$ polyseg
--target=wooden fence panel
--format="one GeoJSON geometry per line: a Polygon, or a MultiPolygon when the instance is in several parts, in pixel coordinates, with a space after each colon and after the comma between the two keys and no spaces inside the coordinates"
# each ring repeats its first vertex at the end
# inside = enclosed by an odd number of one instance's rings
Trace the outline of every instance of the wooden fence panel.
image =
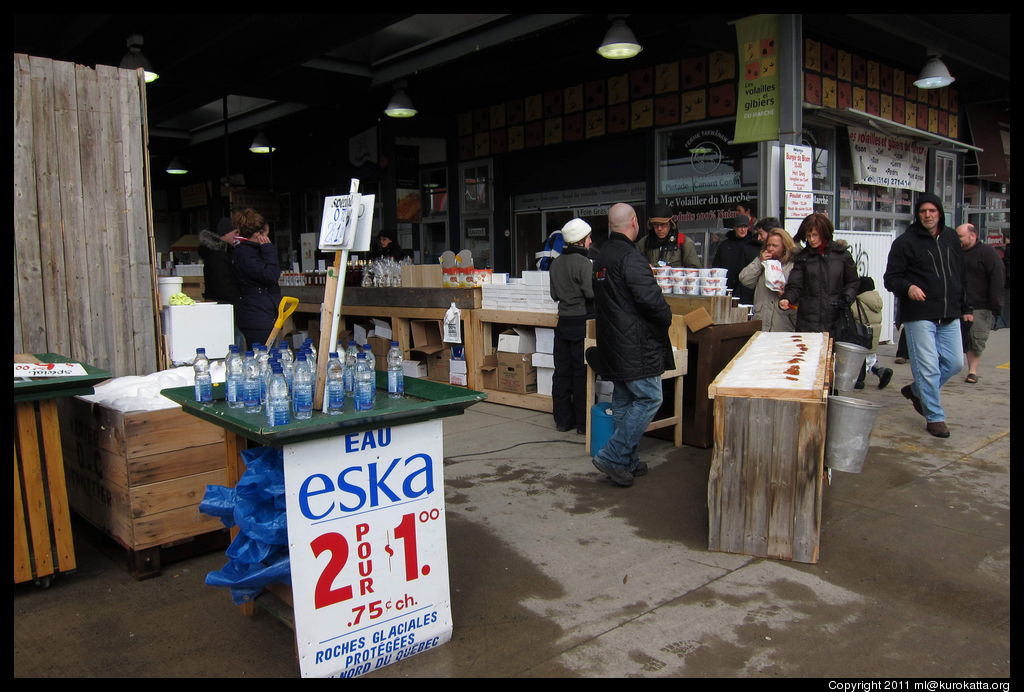
{"type": "Polygon", "coordinates": [[[99,65],[97,69],[15,54],[14,63],[15,352],[57,352],[98,366],[118,375],[146,375],[156,370],[159,329],[145,119],[145,85],[138,73],[99,65]]]}

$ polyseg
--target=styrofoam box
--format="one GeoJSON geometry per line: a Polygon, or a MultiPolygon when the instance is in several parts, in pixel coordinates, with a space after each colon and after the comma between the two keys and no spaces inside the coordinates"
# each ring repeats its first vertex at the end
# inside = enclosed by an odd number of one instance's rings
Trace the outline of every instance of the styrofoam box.
{"type": "Polygon", "coordinates": [[[524,283],[530,285],[535,285],[548,286],[550,276],[547,271],[534,271],[526,270],[522,272],[522,278],[524,283]]]}
{"type": "Polygon", "coordinates": [[[427,365],[419,361],[411,360],[403,360],[403,374],[408,377],[425,378],[427,375],[427,365]]]}
{"type": "Polygon", "coordinates": [[[464,360],[459,360],[451,359],[449,362],[449,372],[453,374],[466,374],[468,371],[467,366],[467,362],[464,360]]]}
{"type": "Polygon", "coordinates": [[[551,396],[552,392],[552,385],[554,369],[546,367],[536,367],[537,379],[537,393],[542,395],[551,396]]]}
{"type": "Polygon", "coordinates": [[[163,328],[168,340],[169,356],[173,363],[189,363],[194,359],[197,347],[205,347],[208,358],[215,359],[225,358],[228,351],[228,345],[235,342],[233,305],[204,302],[191,305],[171,306],[163,307],[161,315],[163,323],[163,328]]]}
{"type": "Polygon", "coordinates": [[[554,341],[554,329],[551,328],[535,327],[536,347],[536,351],[546,354],[553,353],[554,341]]]}
{"type": "Polygon", "coordinates": [[[535,349],[535,338],[532,328],[518,327],[513,327],[514,333],[501,333],[498,338],[497,351],[501,351],[519,353],[532,353],[535,349]]]}
{"type": "Polygon", "coordinates": [[[553,369],[555,366],[553,356],[551,353],[539,352],[534,352],[532,358],[532,363],[535,367],[542,368],[549,368],[553,369]]]}

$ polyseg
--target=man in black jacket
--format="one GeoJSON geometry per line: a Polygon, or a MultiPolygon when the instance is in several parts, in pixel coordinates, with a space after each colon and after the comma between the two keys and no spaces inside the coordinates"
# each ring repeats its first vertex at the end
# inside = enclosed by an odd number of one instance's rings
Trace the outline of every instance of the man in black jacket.
{"type": "Polygon", "coordinates": [[[594,465],[619,486],[632,486],[634,476],[646,474],[647,465],[637,459],[636,450],[642,436],[662,403],[661,375],[673,360],[667,331],[673,317],[645,257],[633,246],[640,231],[635,211],[630,205],[619,203],[609,210],[609,236],[594,264],[594,286],[598,351],[602,362],[597,371],[614,385],[612,408],[615,420],[615,429],[609,441],[592,460],[594,465]]]}
{"type": "Polygon", "coordinates": [[[894,240],[889,253],[883,285],[897,297],[907,343],[914,381],[902,388],[901,393],[912,402],[916,411],[925,417],[927,432],[943,439],[950,436],[940,398],[940,387],[963,368],[963,351],[959,320],[973,313],[967,303],[964,256],[959,239],[954,230],[944,225],[941,200],[933,194],[925,193],[919,196],[915,209],[916,219],[904,233],[894,240]]]}
{"type": "Polygon", "coordinates": [[[748,305],[753,304],[754,289],[746,286],[739,282],[739,274],[760,252],[762,248],[760,243],[755,235],[750,233],[750,221],[748,216],[734,216],[733,227],[719,243],[715,251],[712,266],[727,269],[727,287],[732,289],[734,296],[738,298],[740,303],[748,305]]]}
{"type": "Polygon", "coordinates": [[[973,224],[968,223],[957,226],[956,231],[965,254],[965,267],[967,299],[973,311],[972,315],[964,317],[964,327],[967,332],[966,351],[968,374],[965,381],[972,384],[978,381],[977,370],[991,330],[1002,309],[1004,290],[1004,276],[1002,260],[992,246],[979,241],[977,229],[973,224]]]}

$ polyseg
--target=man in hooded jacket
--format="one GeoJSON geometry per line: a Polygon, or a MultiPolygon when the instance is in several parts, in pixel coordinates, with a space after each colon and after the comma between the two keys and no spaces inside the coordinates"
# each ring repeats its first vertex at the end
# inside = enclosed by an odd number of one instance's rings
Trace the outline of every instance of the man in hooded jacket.
{"type": "Polygon", "coordinates": [[[695,268],[700,267],[700,260],[693,240],[679,232],[670,207],[664,204],[657,204],[652,210],[647,233],[638,239],[635,247],[647,257],[648,263],[654,266],[689,267],[695,268]]]}
{"type": "Polygon", "coordinates": [[[943,439],[950,436],[940,398],[940,387],[963,368],[963,352],[959,320],[973,312],[967,302],[964,254],[956,232],[943,224],[944,215],[941,200],[932,193],[920,194],[915,207],[915,220],[904,233],[894,240],[889,253],[883,285],[898,298],[914,381],[901,389],[901,393],[912,402],[916,411],[925,417],[927,432],[943,439]]]}
{"type": "Polygon", "coordinates": [[[593,464],[619,486],[632,486],[634,477],[646,473],[647,465],[637,459],[636,450],[642,436],[660,407],[663,398],[661,375],[673,362],[668,333],[672,314],[645,258],[634,246],[639,230],[635,209],[620,202],[609,209],[609,236],[595,262],[593,279],[596,313],[597,347],[602,362],[594,369],[614,385],[612,406],[615,421],[614,432],[606,444],[593,459],[593,464]]]}

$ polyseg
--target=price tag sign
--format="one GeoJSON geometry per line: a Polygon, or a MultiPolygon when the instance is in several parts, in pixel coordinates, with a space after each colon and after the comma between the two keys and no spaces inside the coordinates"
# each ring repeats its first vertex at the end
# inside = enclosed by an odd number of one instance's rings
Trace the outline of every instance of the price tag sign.
{"type": "Polygon", "coordinates": [[[355,677],[449,642],[452,629],[444,506],[442,421],[436,420],[286,445],[283,449],[294,612],[301,673],[305,677],[355,677]]]}
{"type": "Polygon", "coordinates": [[[88,374],[84,367],[78,363],[14,363],[14,377],[55,377],[84,376],[88,374]]]}

